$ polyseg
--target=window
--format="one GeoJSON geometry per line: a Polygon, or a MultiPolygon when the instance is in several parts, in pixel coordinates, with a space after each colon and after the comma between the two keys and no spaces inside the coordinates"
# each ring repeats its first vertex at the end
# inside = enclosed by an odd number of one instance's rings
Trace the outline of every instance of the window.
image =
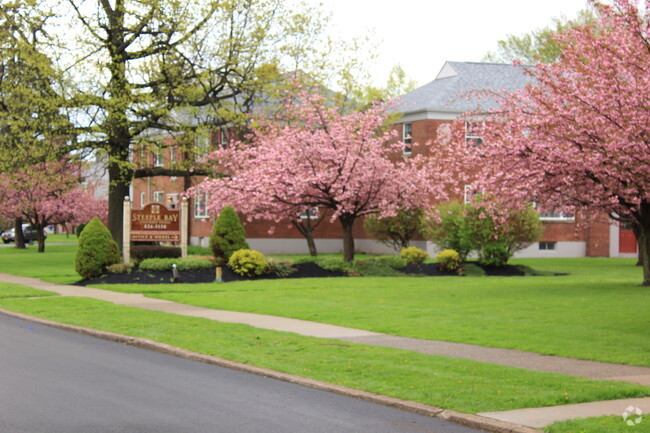
{"type": "Polygon", "coordinates": [[[153,194],[153,202],[158,203],[163,203],[164,197],[164,191],[154,191],[153,194]]]}
{"type": "Polygon", "coordinates": [[[485,125],[484,122],[465,122],[465,136],[466,142],[472,146],[477,146],[483,143],[482,136],[482,131],[485,125]]]}
{"type": "Polygon", "coordinates": [[[319,215],[319,209],[316,207],[312,208],[311,208],[304,211],[299,214],[300,219],[318,219],[319,215]]]}
{"type": "Polygon", "coordinates": [[[225,128],[221,128],[220,131],[220,144],[223,149],[226,149],[228,146],[229,142],[228,138],[227,129],[225,128]]]}
{"type": "Polygon", "coordinates": [[[198,132],[194,140],[195,156],[197,162],[199,160],[208,153],[209,149],[210,139],[208,131],[202,131],[198,132]]]}
{"type": "Polygon", "coordinates": [[[170,163],[172,163],[172,164],[176,162],[176,147],[172,147],[171,146],[169,155],[170,163]]]}
{"type": "Polygon", "coordinates": [[[157,146],[153,152],[153,163],[154,167],[162,167],[163,165],[163,150],[159,147],[157,146]]]}
{"type": "Polygon", "coordinates": [[[145,192],[141,192],[140,195],[140,206],[141,208],[145,206],[146,204],[146,194],[145,192]]]}
{"type": "Polygon", "coordinates": [[[405,123],[404,122],[403,127],[402,141],[406,144],[403,150],[403,154],[406,155],[410,155],[412,152],[412,146],[411,148],[412,140],[412,124],[410,123],[405,123]]]}
{"type": "Polygon", "coordinates": [[[199,189],[196,194],[194,198],[194,218],[209,218],[207,207],[207,193],[199,189]]]}
{"type": "Polygon", "coordinates": [[[570,213],[555,211],[553,212],[539,212],[540,220],[545,221],[575,221],[575,215],[570,213]]]}
{"type": "Polygon", "coordinates": [[[545,250],[547,251],[556,250],[556,242],[553,242],[546,241],[542,242],[539,242],[539,250],[545,250]]]}
{"type": "Polygon", "coordinates": [[[475,201],[479,198],[480,194],[473,185],[469,184],[464,186],[464,193],[463,200],[465,204],[471,203],[475,201]]]}
{"type": "Polygon", "coordinates": [[[178,193],[170,193],[172,194],[167,194],[166,198],[166,202],[169,209],[177,209],[178,203],[178,193]]]}

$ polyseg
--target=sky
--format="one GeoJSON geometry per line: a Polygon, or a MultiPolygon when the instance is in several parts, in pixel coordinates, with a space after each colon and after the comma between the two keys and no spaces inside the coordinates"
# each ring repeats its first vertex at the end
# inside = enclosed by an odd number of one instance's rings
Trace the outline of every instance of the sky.
{"type": "Polygon", "coordinates": [[[386,83],[391,66],[400,64],[409,78],[416,80],[420,86],[433,80],[446,61],[481,61],[489,51],[495,51],[499,40],[505,39],[509,35],[519,35],[553,24],[553,18],[575,18],[578,11],[587,7],[587,0],[391,0],[321,0],[325,10],[331,11],[333,29],[339,35],[346,37],[369,35],[378,43],[378,57],[371,70],[374,83],[379,86],[386,83]]]}

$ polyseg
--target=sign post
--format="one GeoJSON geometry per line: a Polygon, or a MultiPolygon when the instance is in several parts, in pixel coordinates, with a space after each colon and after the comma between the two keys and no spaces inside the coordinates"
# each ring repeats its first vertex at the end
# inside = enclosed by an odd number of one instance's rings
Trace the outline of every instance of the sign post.
{"type": "Polygon", "coordinates": [[[131,202],[129,196],[125,196],[123,206],[123,238],[122,242],[123,252],[123,263],[128,265],[130,261],[130,239],[131,217],[131,202]]]}

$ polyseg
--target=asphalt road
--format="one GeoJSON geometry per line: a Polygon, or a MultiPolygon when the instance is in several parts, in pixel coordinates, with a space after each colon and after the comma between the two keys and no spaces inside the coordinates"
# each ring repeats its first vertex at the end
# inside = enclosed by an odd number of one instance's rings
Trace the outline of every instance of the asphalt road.
{"type": "Polygon", "coordinates": [[[297,433],[394,432],[477,433],[478,431],[442,421],[322,391],[306,388],[280,381],[209,365],[56,329],[0,315],[0,432],[17,433],[246,433],[297,433]]]}

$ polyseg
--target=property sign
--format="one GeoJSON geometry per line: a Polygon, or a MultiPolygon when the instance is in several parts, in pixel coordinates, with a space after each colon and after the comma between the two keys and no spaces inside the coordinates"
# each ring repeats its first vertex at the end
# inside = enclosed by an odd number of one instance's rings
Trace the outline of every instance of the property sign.
{"type": "Polygon", "coordinates": [[[130,240],[135,241],[174,242],[178,242],[181,238],[180,211],[176,210],[170,210],[164,205],[160,203],[152,203],[147,205],[141,210],[131,210],[131,217],[130,240]]]}

